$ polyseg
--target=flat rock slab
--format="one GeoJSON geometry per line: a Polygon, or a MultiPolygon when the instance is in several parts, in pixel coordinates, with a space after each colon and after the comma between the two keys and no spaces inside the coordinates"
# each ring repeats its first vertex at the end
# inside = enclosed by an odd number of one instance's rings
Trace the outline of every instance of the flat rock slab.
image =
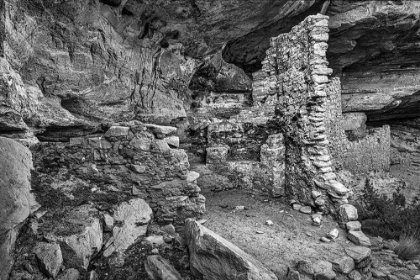
{"type": "Polygon", "coordinates": [[[369,238],[361,231],[357,231],[352,230],[348,232],[348,239],[350,240],[357,245],[364,246],[371,246],[371,243],[369,238]]]}
{"type": "Polygon", "coordinates": [[[258,261],[243,251],[235,245],[231,243],[212,231],[203,226],[196,221],[191,219],[187,219],[185,225],[185,234],[190,254],[190,264],[193,274],[200,279],[207,280],[219,279],[230,280],[278,280],[275,274],[268,270],[258,261]]]}
{"type": "Polygon", "coordinates": [[[369,257],[370,257],[371,253],[371,249],[365,247],[359,246],[353,246],[355,247],[351,247],[345,248],[345,252],[352,258],[353,258],[356,263],[359,263],[369,257]]]}
{"type": "Polygon", "coordinates": [[[147,257],[145,264],[145,269],[148,275],[151,280],[181,280],[183,279],[177,270],[165,259],[158,255],[152,255],[147,257]]]}

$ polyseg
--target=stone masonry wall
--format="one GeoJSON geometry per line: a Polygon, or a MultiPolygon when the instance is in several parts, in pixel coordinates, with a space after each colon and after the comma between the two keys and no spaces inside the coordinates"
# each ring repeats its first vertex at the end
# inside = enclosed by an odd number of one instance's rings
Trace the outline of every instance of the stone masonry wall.
{"type": "Polygon", "coordinates": [[[390,130],[389,126],[373,129],[359,128],[357,133],[363,135],[353,140],[349,140],[344,130],[349,126],[345,124],[345,119],[343,118],[341,100],[341,87],[339,78],[332,78],[327,88],[327,110],[326,114],[329,116],[327,120],[327,129],[330,141],[330,147],[333,157],[334,167],[339,169],[344,168],[356,173],[367,173],[370,171],[378,171],[383,170],[388,171],[390,166],[390,130]]]}
{"type": "Polygon", "coordinates": [[[277,124],[282,130],[286,147],[285,159],[286,165],[286,193],[303,203],[310,205],[324,212],[329,210],[334,211],[334,207],[328,207],[331,203],[339,205],[347,203],[348,189],[336,180],[336,175],[333,170],[333,164],[330,151],[327,130],[327,98],[326,87],[330,81],[329,76],[332,72],[326,59],[327,42],[329,37],[328,17],[323,15],[316,15],[307,18],[288,33],[271,39],[271,46],[263,63],[263,74],[259,74],[266,80],[262,91],[269,93],[268,98],[274,99],[277,106],[275,111],[277,124]],[[273,91],[274,79],[276,82],[273,91]]]}
{"type": "Polygon", "coordinates": [[[146,124],[136,121],[132,121],[109,127],[105,134],[92,135],[85,137],[71,138],[69,142],[43,142],[33,149],[34,164],[37,168],[33,175],[34,187],[42,196],[37,198],[42,205],[57,206],[68,206],[79,205],[89,201],[102,210],[106,210],[122,202],[136,197],[145,199],[153,210],[155,221],[164,224],[171,223],[182,226],[186,218],[198,216],[204,212],[205,208],[204,204],[205,200],[195,182],[199,175],[195,172],[189,172],[189,164],[187,155],[184,150],[178,149],[179,139],[174,135],[176,128],[146,124]]]}

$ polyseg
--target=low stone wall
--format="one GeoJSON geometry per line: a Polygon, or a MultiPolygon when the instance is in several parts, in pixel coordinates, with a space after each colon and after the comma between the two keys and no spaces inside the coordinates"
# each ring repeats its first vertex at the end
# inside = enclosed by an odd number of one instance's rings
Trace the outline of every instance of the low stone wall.
{"type": "Polygon", "coordinates": [[[204,203],[205,199],[200,193],[199,187],[194,183],[198,176],[196,172],[189,172],[189,164],[187,155],[184,150],[178,149],[179,139],[175,136],[176,128],[145,124],[135,121],[112,126],[103,134],[94,135],[85,137],[71,138],[69,142],[41,142],[33,150],[34,164],[37,168],[33,175],[34,188],[43,195],[36,197],[42,205],[54,207],[58,206],[79,205],[89,201],[95,204],[99,208],[106,209],[118,203],[137,197],[145,199],[153,210],[155,222],[164,223],[174,223],[182,226],[186,218],[199,216],[205,209],[204,203]]]}

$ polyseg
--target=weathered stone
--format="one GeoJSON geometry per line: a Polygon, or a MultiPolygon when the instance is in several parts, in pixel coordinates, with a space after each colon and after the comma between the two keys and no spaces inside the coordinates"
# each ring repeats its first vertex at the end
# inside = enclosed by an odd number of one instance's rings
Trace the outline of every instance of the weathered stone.
{"type": "Polygon", "coordinates": [[[336,229],[331,230],[327,235],[327,237],[331,238],[329,239],[334,239],[338,238],[339,234],[339,230],[335,228],[336,229]]]}
{"type": "Polygon", "coordinates": [[[187,176],[187,179],[185,179],[189,182],[193,182],[197,180],[200,176],[200,174],[199,173],[194,171],[190,171],[187,176]]]}
{"type": "Polygon", "coordinates": [[[145,269],[148,275],[151,280],[181,280],[183,279],[178,271],[176,271],[174,267],[165,259],[158,255],[152,255],[147,257],[145,264],[145,269]]]}
{"type": "Polygon", "coordinates": [[[362,276],[358,271],[354,270],[348,274],[349,279],[352,280],[362,280],[362,276]]]}
{"type": "Polygon", "coordinates": [[[163,138],[168,135],[175,133],[177,130],[177,128],[175,127],[168,126],[164,126],[152,124],[144,124],[144,126],[151,130],[158,138],[163,138]]]}
{"type": "Polygon", "coordinates": [[[101,224],[99,220],[96,216],[98,215],[96,209],[93,209],[88,206],[80,206],[80,207],[72,209],[67,213],[64,216],[61,220],[54,221],[50,221],[52,229],[49,232],[45,233],[45,238],[50,241],[63,243],[71,250],[73,255],[69,255],[70,260],[63,256],[65,261],[77,262],[77,264],[86,269],[88,267],[91,256],[102,249],[103,235],[101,224]],[[68,224],[65,226],[71,229],[72,234],[64,235],[61,234],[63,227],[63,223],[68,224]]]}
{"type": "Polygon", "coordinates": [[[353,205],[349,204],[343,204],[345,205],[341,205],[339,209],[339,213],[341,218],[344,222],[352,221],[356,221],[358,218],[357,210],[353,205]]]}
{"type": "Polygon", "coordinates": [[[112,229],[114,225],[114,218],[108,214],[104,214],[103,218],[104,224],[104,231],[112,231],[112,229]]]}
{"type": "Polygon", "coordinates": [[[0,279],[5,279],[9,273],[13,262],[11,255],[18,232],[17,228],[38,206],[33,196],[30,192],[31,188],[30,180],[31,176],[31,170],[33,166],[31,151],[16,141],[6,138],[0,137],[0,203],[1,207],[0,216],[0,279]]]}
{"type": "Polygon", "coordinates": [[[337,181],[333,180],[332,180],[327,183],[327,185],[332,188],[330,189],[339,195],[344,195],[348,193],[349,191],[349,189],[344,186],[344,185],[337,181]]]}
{"type": "Polygon", "coordinates": [[[314,273],[314,269],[313,264],[311,261],[307,260],[299,260],[297,264],[297,271],[302,274],[311,275],[315,274],[314,273]]]}
{"type": "Polygon", "coordinates": [[[43,243],[39,243],[34,247],[34,252],[37,258],[40,269],[48,276],[55,278],[58,274],[62,265],[63,261],[62,253],[60,247],[60,245],[56,244],[43,243]]]}
{"type": "Polygon", "coordinates": [[[304,206],[302,207],[298,210],[302,213],[307,214],[311,214],[312,212],[312,210],[310,206],[304,206]]]}
{"type": "Polygon", "coordinates": [[[174,147],[175,148],[179,148],[179,137],[177,136],[168,136],[170,137],[165,137],[163,140],[170,146],[174,147]]]}
{"type": "Polygon", "coordinates": [[[151,244],[153,248],[157,248],[161,246],[161,245],[165,243],[164,238],[162,235],[151,235],[144,238],[144,242],[145,241],[151,244]]]}
{"type": "Polygon", "coordinates": [[[332,268],[332,264],[330,262],[326,261],[317,261],[314,265],[314,271],[315,279],[320,280],[331,280],[335,278],[336,276],[332,268]]]}
{"type": "Polygon", "coordinates": [[[92,137],[94,138],[89,138],[88,141],[89,145],[93,148],[102,149],[111,149],[112,147],[111,143],[103,137],[92,137]]]}
{"type": "Polygon", "coordinates": [[[58,280],[78,280],[80,275],[79,271],[73,268],[72,268],[65,270],[58,278],[58,280]]]}
{"type": "Polygon", "coordinates": [[[352,258],[354,259],[356,263],[359,263],[365,259],[369,257],[370,257],[371,253],[371,249],[370,249],[366,247],[356,246],[351,247],[345,248],[345,252],[352,258]]]}
{"type": "Polygon", "coordinates": [[[335,259],[332,262],[334,271],[341,273],[347,274],[351,272],[355,267],[355,265],[354,260],[350,257],[341,257],[343,258],[335,259]]]}
{"type": "Polygon", "coordinates": [[[227,159],[228,147],[223,146],[219,146],[217,147],[210,147],[206,149],[206,163],[214,164],[226,162],[227,159]]]}
{"type": "Polygon", "coordinates": [[[114,226],[112,237],[107,241],[103,255],[106,257],[110,256],[114,252],[124,252],[128,247],[134,243],[136,239],[146,234],[147,230],[147,225],[152,216],[152,210],[146,202],[142,198],[137,198],[123,203],[116,208],[113,217],[115,221],[122,223],[122,226],[114,226]]]}
{"type": "Polygon", "coordinates": [[[243,279],[263,280],[268,279],[273,280],[278,278],[273,273],[268,270],[259,262],[228,241],[191,219],[187,219],[185,226],[185,233],[190,255],[190,265],[195,276],[201,279],[223,279],[230,280],[237,279],[238,275],[242,275],[243,279]]]}
{"type": "Polygon", "coordinates": [[[360,231],[361,229],[361,223],[358,221],[351,221],[346,223],[346,227],[348,231],[360,231]]]}
{"type": "Polygon", "coordinates": [[[116,137],[127,136],[129,133],[130,129],[129,127],[117,126],[111,126],[105,134],[104,136],[107,137],[116,137]]]}
{"type": "Polygon", "coordinates": [[[347,236],[349,240],[350,240],[357,245],[364,246],[371,246],[371,244],[370,240],[363,232],[359,230],[360,231],[349,231],[347,236]]]}

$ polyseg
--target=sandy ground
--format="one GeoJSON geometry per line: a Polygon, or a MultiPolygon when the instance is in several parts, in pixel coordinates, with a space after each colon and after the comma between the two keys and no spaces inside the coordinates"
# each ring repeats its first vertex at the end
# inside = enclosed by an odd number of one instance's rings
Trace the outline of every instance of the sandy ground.
{"type": "Polygon", "coordinates": [[[260,261],[268,268],[275,272],[278,276],[282,276],[286,273],[288,265],[293,265],[297,260],[306,259],[314,261],[322,259],[331,261],[331,260],[345,255],[344,247],[354,246],[346,239],[346,233],[340,229],[340,235],[336,242],[328,243],[322,243],[319,239],[335,228],[339,228],[337,223],[330,217],[324,217],[321,228],[312,225],[310,216],[293,210],[288,204],[279,200],[272,200],[262,197],[253,197],[244,190],[233,190],[214,193],[202,191],[207,200],[206,204],[207,212],[203,218],[208,220],[204,225],[233,243],[260,261]],[[235,206],[245,206],[246,210],[239,211],[235,210],[235,206]],[[272,220],[274,224],[270,226],[264,224],[268,220],[272,220]],[[262,231],[263,234],[256,233],[262,231]]]}

